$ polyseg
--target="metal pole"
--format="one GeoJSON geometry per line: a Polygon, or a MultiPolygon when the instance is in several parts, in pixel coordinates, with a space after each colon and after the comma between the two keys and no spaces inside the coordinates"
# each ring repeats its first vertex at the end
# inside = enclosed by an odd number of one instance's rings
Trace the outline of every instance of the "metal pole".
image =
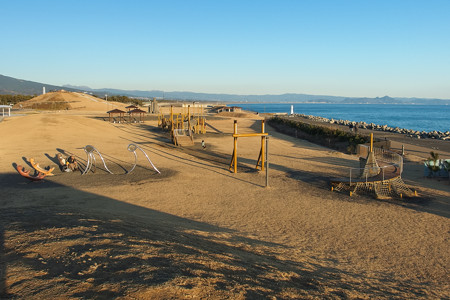
{"type": "MultiPolygon", "coordinates": [[[[265,138],[263,135],[261,138],[261,169],[263,172],[264,168],[264,162],[265,156],[264,152],[265,152],[264,146],[265,138]]],[[[262,120],[261,127],[261,133],[265,133],[265,124],[264,120],[262,120]]],[[[267,141],[266,142],[267,144],[267,141]]]]}
{"type": "Polygon", "coordinates": [[[269,174],[268,176],[269,170],[269,136],[267,136],[265,137],[266,143],[266,185],[264,186],[269,187],[269,174]]]}
{"type": "MultiPolygon", "coordinates": [[[[237,173],[237,137],[234,137],[234,158],[233,156],[234,162],[234,173],[237,173]]],[[[234,120],[234,134],[237,134],[237,120],[234,120]]]]}

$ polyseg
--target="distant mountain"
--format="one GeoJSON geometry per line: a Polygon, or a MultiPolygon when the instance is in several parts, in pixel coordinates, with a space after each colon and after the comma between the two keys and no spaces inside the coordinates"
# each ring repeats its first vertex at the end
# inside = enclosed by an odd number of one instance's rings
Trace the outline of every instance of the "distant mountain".
{"type": "Polygon", "coordinates": [[[346,98],[340,102],[347,104],[404,104],[404,102],[400,100],[386,96],[382,97],[370,98],[346,98]]]}
{"type": "Polygon", "coordinates": [[[450,105],[450,100],[436,99],[412,98],[394,98],[387,96],[383,97],[369,98],[346,98],[340,102],[346,104],[410,104],[442,105],[450,105]]]}
{"type": "Polygon", "coordinates": [[[76,86],[70,85],[58,86],[35,82],[18,79],[6,76],[0,75],[0,94],[14,94],[37,95],[42,94],[42,89],[45,85],[46,91],[65,89],[65,90],[79,92],[87,92],[102,97],[105,95],[118,95],[141,98],[154,98],[170,100],[201,101],[216,101],[226,103],[238,102],[259,103],[269,102],[276,103],[331,103],[354,104],[418,104],[433,105],[437,104],[450,105],[450,100],[415,98],[393,98],[388,96],[372,98],[357,98],[321,95],[296,94],[292,93],[277,95],[247,95],[225,94],[198,93],[192,92],[166,92],[158,90],[143,91],[141,90],[124,90],[107,88],[99,89],[92,89],[86,86],[76,86]]]}
{"type": "Polygon", "coordinates": [[[92,89],[88,87],[82,86],[64,85],[64,87],[87,91],[96,94],[100,96],[105,94],[114,95],[122,95],[134,97],[138,97],[153,98],[153,97],[177,100],[208,101],[237,102],[314,102],[333,103],[345,99],[345,97],[312,95],[302,94],[263,95],[247,95],[225,94],[198,93],[192,92],[166,92],[158,90],[145,91],[137,90],[129,90],[109,89],[105,88],[101,89],[92,89]]]}
{"type": "Polygon", "coordinates": [[[14,78],[6,76],[0,75],[0,94],[10,94],[15,95],[13,94],[32,95],[40,95],[43,91],[43,87],[45,87],[46,91],[57,90],[65,89],[69,91],[80,91],[78,90],[69,88],[65,88],[58,86],[29,81],[14,78]]]}

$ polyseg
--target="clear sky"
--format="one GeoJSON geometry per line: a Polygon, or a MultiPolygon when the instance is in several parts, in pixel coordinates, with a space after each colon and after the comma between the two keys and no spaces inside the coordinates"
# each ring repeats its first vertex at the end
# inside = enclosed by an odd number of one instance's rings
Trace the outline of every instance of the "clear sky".
{"type": "Polygon", "coordinates": [[[202,92],[211,93],[258,94],[304,93],[309,94],[362,97],[390,96],[395,97],[418,97],[450,99],[450,0],[444,0],[386,0],[371,1],[319,0],[228,1],[210,0],[206,1],[186,0],[175,1],[99,0],[30,1],[16,0],[1,0],[0,5],[0,74],[17,78],[57,85],[70,84],[101,88],[202,92]]]}

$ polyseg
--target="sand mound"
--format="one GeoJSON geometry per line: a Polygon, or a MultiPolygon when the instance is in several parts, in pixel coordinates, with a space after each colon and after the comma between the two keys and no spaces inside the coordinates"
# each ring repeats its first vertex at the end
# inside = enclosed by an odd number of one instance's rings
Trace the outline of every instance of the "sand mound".
{"type": "Polygon", "coordinates": [[[59,91],[55,92],[50,92],[19,103],[15,105],[15,108],[24,108],[44,110],[71,110],[94,111],[106,111],[115,108],[123,109],[127,104],[112,102],[108,102],[104,100],[88,94],[63,91],[59,91]]]}

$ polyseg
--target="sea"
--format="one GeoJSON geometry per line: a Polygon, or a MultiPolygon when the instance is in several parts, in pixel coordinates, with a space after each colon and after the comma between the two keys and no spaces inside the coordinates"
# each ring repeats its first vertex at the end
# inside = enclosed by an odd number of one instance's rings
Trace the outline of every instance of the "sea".
{"type": "Polygon", "coordinates": [[[396,127],[413,130],[430,132],[435,130],[443,132],[450,131],[450,105],[411,105],[401,104],[397,105],[389,104],[336,104],[302,103],[234,103],[228,105],[239,106],[244,110],[262,113],[285,113],[290,114],[292,105],[295,114],[301,114],[317,116],[338,120],[346,120],[360,122],[373,123],[377,125],[386,125],[390,127],[396,127]]]}

